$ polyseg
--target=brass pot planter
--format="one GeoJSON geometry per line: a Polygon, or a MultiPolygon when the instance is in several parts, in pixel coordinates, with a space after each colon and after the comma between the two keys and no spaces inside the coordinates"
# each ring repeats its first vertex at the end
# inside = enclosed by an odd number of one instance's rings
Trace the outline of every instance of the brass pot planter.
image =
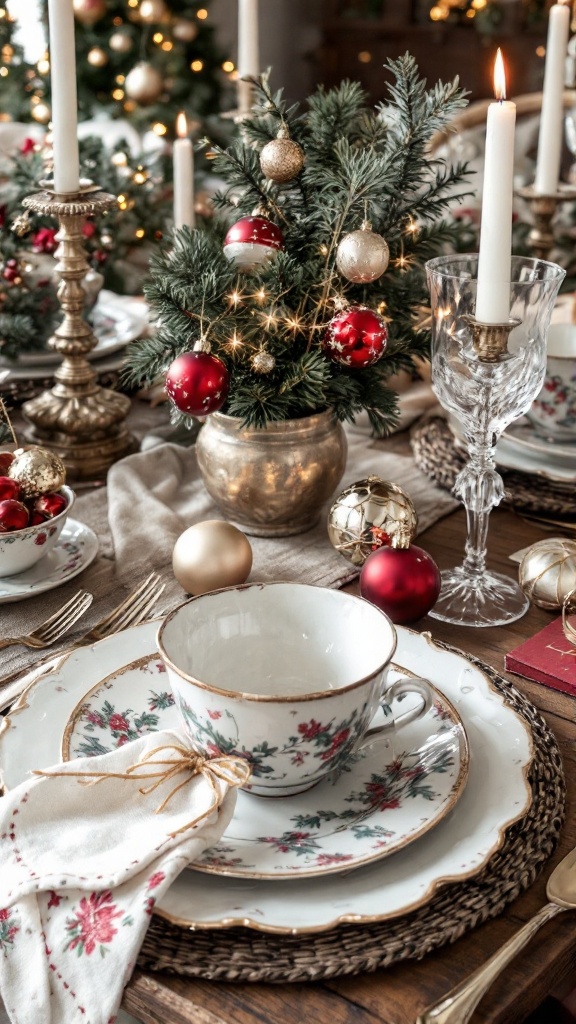
{"type": "Polygon", "coordinates": [[[200,431],[196,446],[199,467],[206,489],[228,519],[250,535],[268,537],[288,536],[305,532],[318,522],[324,502],[332,495],[344,472],[347,452],[346,436],[342,427],[330,409],[321,413],[304,418],[273,422],[262,428],[244,427],[240,418],[218,413],[210,415],[200,431]]]}

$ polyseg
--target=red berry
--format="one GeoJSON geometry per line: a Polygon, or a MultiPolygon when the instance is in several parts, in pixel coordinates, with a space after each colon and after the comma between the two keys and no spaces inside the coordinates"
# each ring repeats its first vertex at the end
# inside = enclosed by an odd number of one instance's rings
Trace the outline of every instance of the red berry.
{"type": "Polygon", "coordinates": [[[14,460],[14,455],[10,452],[0,452],[0,474],[4,476],[7,472],[9,467],[14,460]]]}
{"type": "Polygon", "coordinates": [[[11,499],[0,501],[0,532],[10,532],[23,529],[28,526],[29,518],[28,510],[22,502],[11,499]]]}
{"type": "Polygon", "coordinates": [[[14,499],[18,500],[20,497],[20,486],[18,482],[7,476],[0,476],[0,501],[8,499],[14,499]]]}
{"type": "Polygon", "coordinates": [[[51,519],[60,514],[66,507],[67,502],[63,495],[56,493],[49,493],[38,496],[35,500],[33,504],[34,511],[41,514],[45,518],[51,519]]]}

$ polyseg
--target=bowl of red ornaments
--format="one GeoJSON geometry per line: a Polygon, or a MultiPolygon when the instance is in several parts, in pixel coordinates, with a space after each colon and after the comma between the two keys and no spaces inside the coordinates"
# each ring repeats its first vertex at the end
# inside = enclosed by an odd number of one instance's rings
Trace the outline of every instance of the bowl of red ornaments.
{"type": "Polygon", "coordinates": [[[65,483],[65,468],[59,457],[53,453],[37,446],[29,446],[12,452],[0,451],[0,578],[11,577],[29,569],[47,555],[56,544],[75,499],[74,493],[65,483]]]}

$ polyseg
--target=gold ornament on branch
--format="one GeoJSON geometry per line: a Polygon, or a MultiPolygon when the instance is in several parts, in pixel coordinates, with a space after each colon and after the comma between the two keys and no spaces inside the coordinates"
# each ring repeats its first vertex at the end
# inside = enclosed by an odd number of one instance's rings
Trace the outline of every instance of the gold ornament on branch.
{"type": "Polygon", "coordinates": [[[95,24],[104,17],[107,12],[107,7],[106,0],[73,0],[73,9],[75,18],[83,25],[89,27],[95,24]]]}
{"type": "Polygon", "coordinates": [[[551,537],[535,543],[525,553],[519,568],[519,584],[526,595],[535,605],[548,610],[557,610],[561,608],[567,595],[576,588],[576,541],[564,538],[551,537]]]}
{"type": "Polygon", "coordinates": [[[40,102],[31,107],[31,117],[37,122],[41,124],[47,124],[51,118],[51,110],[48,104],[40,102]]]}
{"type": "Polygon", "coordinates": [[[388,266],[390,253],[388,245],[383,237],[373,232],[369,221],[365,220],[359,230],[349,233],[342,238],[337,249],[336,262],[338,270],[347,280],[358,284],[371,282],[379,278],[384,273],[388,266]]]}
{"type": "Polygon", "coordinates": [[[124,31],[113,32],[109,39],[109,45],[112,50],[117,53],[124,54],[129,53],[133,46],[133,41],[130,35],[124,31]]]}
{"type": "Polygon", "coordinates": [[[142,106],[147,106],[157,101],[164,87],[164,82],[161,74],[154,66],[147,62],[140,62],[133,67],[126,77],[124,85],[126,95],[142,106]]]}
{"type": "Polygon", "coordinates": [[[225,521],[209,520],[195,525],[184,531],[177,540],[173,550],[172,563],[175,577],[186,592],[195,596],[224,587],[238,585],[244,583],[250,574],[252,563],[252,548],[246,536],[238,529],[225,521]]]}
{"type": "Polygon", "coordinates": [[[342,492],[331,507],[328,518],[328,532],[330,541],[336,550],[355,565],[361,566],[373,551],[385,545],[393,547],[407,547],[417,532],[417,513],[410,497],[399,486],[375,476],[370,476],[351,485],[342,492]]]}
{"type": "Polygon", "coordinates": [[[256,372],[264,375],[272,372],[276,365],[276,359],[271,353],[264,349],[257,351],[251,358],[250,362],[253,369],[256,372]]]}
{"type": "Polygon", "coordinates": [[[285,183],[291,181],[299,174],[303,167],[305,157],[302,148],[290,138],[288,129],[285,125],[279,129],[276,139],[270,141],[263,148],[260,155],[260,163],[262,171],[267,178],[278,183],[285,183]]]}
{"type": "Polygon", "coordinates": [[[108,62],[108,57],[105,51],[100,47],[94,47],[87,53],[87,61],[92,67],[100,69],[104,67],[108,62]]]}
{"type": "Polygon", "coordinates": [[[174,38],[181,42],[192,42],[196,39],[199,30],[197,24],[184,18],[175,18],[171,24],[171,31],[174,38]]]}
{"type": "Polygon", "coordinates": [[[140,21],[146,24],[158,24],[164,19],[167,13],[166,5],[163,0],[142,0],[138,10],[140,21]]]}

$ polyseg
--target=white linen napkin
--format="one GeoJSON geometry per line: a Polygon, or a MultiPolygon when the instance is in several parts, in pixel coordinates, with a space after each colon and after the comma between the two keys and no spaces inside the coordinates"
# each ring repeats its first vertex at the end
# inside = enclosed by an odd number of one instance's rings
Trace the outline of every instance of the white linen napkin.
{"type": "Polygon", "coordinates": [[[227,758],[205,761],[193,753],[180,733],[165,731],[148,735],[102,756],[77,760],[47,769],[46,775],[25,781],[0,800],[0,836],[3,848],[0,895],[0,991],[12,1024],[114,1024],[124,987],[130,977],[155,903],[183,868],[220,839],[232,815],[236,797],[235,787],[246,783],[249,769],[245,761],[227,758]]]}

